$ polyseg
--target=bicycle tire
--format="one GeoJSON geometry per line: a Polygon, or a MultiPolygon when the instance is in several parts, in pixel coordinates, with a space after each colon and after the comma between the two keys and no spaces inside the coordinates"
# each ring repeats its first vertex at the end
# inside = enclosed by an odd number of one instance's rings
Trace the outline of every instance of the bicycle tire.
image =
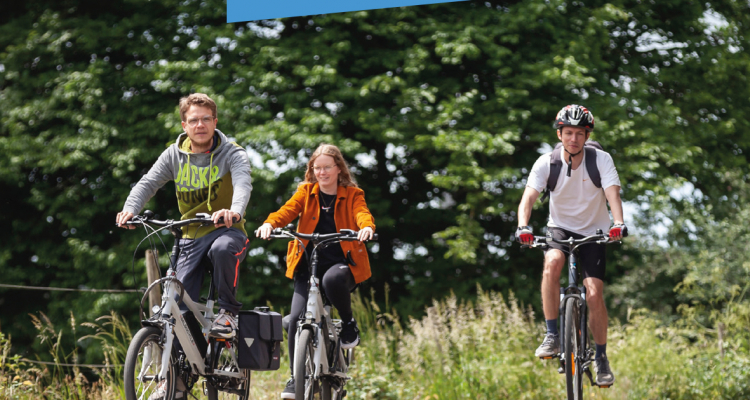
{"type": "Polygon", "coordinates": [[[320,392],[321,387],[320,382],[316,381],[313,377],[314,372],[312,339],[312,330],[305,329],[300,332],[295,349],[295,363],[294,367],[295,389],[295,400],[314,400],[315,394],[320,392]]]}
{"type": "MultiPolygon", "coordinates": [[[[210,364],[211,369],[228,370],[234,372],[241,372],[246,381],[239,381],[233,378],[226,379],[216,386],[216,387],[209,382],[206,383],[206,393],[208,400],[250,400],[251,371],[247,369],[239,369],[238,365],[234,362],[229,351],[224,342],[221,342],[212,340],[210,344],[211,356],[210,364]],[[222,384],[224,388],[239,390],[242,393],[231,393],[221,389],[222,384]]],[[[232,347],[237,348],[232,342],[232,347]]]]}
{"type": "Polygon", "coordinates": [[[170,356],[170,361],[164,386],[160,388],[161,384],[157,383],[154,379],[161,369],[161,356],[163,349],[161,342],[162,331],[158,327],[148,326],[140,329],[133,337],[129,345],[126,355],[124,369],[124,387],[126,400],[146,400],[159,389],[163,389],[167,395],[163,398],[170,399],[174,397],[177,376],[174,356],[170,356]],[[143,375],[142,379],[138,379],[145,366],[147,373],[143,375]]]}
{"type": "Polygon", "coordinates": [[[344,354],[346,359],[347,365],[347,367],[351,366],[355,359],[355,348],[351,348],[344,351],[345,352],[344,354]]]}
{"type": "Polygon", "coordinates": [[[324,380],[321,383],[321,400],[333,400],[334,396],[334,391],[331,385],[328,381],[324,380]]]}
{"type": "Polygon", "coordinates": [[[580,309],[578,305],[579,300],[574,298],[567,301],[565,307],[565,326],[564,330],[565,350],[565,368],[567,395],[568,400],[581,400],[583,396],[582,390],[583,376],[583,371],[578,364],[582,354],[582,338],[580,330],[581,320],[580,309]]]}

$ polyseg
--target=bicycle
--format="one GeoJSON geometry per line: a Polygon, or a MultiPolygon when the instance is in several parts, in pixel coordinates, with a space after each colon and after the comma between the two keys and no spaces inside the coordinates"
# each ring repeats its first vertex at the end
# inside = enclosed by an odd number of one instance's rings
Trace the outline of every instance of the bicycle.
{"type": "Polygon", "coordinates": [[[177,278],[175,268],[180,252],[181,227],[192,224],[206,226],[214,224],[208,214],[197,214],[195,218],[184,220],[155,220],[153,212],[147,211],[143,215],[135,216],[126,224],[143,226],[148,233],[146,239],[167,228],[175,239],[166,276],[151,283],[144,293],[140,303],[142,327],[133,337],[127,351],[124,368],[125,396],[127,400],[143,400],[153,398],[168,400],[174,399],[177,389],[190,393],[197,380],[202,377],[204,385],[203,391],[209,400],[227,399],[248,400],[251,378],[249,369],[240,368],[238,362],[238,337],[227,339],[209,337],[208,333],[216,316],[213,310],[215,294],[213,276],[205,305],[193,301],[177,278]],[[153,315],[149,317],[142,311],[149,292],[159,285],[163,285],[162,304],[152,308],[153,315]],[[183,314],[178,306],[182,301],[189,310],[183,314]],[[174,337],[179,341],[181,352],[176,349],[174,337]],[[180,379],[185,388],[176,387],[180,379]]]}
{"type": "Polygon", "coordinates": [[[558,319],[562,338],[559,354],[541,358],[546,359],[558,358],[560,363],[559,373],[565,373],[566,379],[567,399],[572,400],[579,400],[583,398],[583,374],[587,376],[592,386],[597,386],[601,388],[608,388],[612,385],[596,385],[590,369],[595,353],[590,344],[588,326],[588,319],[586,299],[586,287],[578,284],[580,274],[577,268],[577,250],[582,245],[591,243],[602,244],[620,243],[620,241],[609,242],[609,236],[597,230],[595,235],[577,239],[570,238],[565,240],[561,240],[543,236],[535,236],[533,245],[522,245],[522,248],[538,248],[544,250],[549,248],[548,241],[568,245],[568,286],[559,288],[561,299],[558,319]]]}
{"type": "MultiPolygon", "coordinates": [[[[296,344],[294,357],[293,374],[295,381],[295,400],[313,400],[318,393],[321,400],[340,400],[347,394],[343,387],[350,378],[347,374],[350,363],[353,361],[354,349],[342,350],[339,335],[342,327],[340,319],[331,319],[331,305],[325,301],[316,275],[318,263],[318,250],[341,241],[357,241],[357,231],[342,229],[339,233],[323,234],[304,234],[292,231],[294,226],[290,225],[285,228],[275,228],[269,238],[278,239],[291,239],[299,241],[304,249],[301,239],[308,240],[313,244],[309,265],[311,273],[307,305],[306,310],[300,319],[295,337],[296,344]]],[[[356,265],[350,257],[348,263],[356,265]]],[[[372,240],[377,240],[377,233],[372,240]]]]}

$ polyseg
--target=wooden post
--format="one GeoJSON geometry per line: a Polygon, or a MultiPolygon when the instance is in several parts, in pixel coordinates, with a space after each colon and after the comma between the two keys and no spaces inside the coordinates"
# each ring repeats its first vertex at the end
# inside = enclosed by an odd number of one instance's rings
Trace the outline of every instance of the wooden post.
{"type": "Polygon", "coordinates": [[[721,358],[723,359],[725,354],[724,345],[725,327],[724,323],[720,322],[718,325],[718,344],[720,351],[721,358]]]}
{"type": "MultiPolygon", "coordinates": [[[[160,272],[157,260],[158,260],[158,252],[150,249],[145,251],[148,285],[150,285],[160,277],[160,272]]],[[[161,289],[157,285],[149,294],[149,314],[151,316],[154,305],[161,305],[161,289]]]]}

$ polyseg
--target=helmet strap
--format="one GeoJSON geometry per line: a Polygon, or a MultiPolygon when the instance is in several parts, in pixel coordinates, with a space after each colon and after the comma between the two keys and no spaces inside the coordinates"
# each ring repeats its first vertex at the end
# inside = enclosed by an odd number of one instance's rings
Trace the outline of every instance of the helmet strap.
{"type": "Polygon", "coordinates": [[[569,177],[571,176],[573,157],[578,155],[579,154],[584,150],[582,148],[578,153],[573,153],[569,152],[565,146],[563,146],[564,151],[569,154],[568,163],[567,161],[568,167],[566,174],[568,178],[569,177]]]}

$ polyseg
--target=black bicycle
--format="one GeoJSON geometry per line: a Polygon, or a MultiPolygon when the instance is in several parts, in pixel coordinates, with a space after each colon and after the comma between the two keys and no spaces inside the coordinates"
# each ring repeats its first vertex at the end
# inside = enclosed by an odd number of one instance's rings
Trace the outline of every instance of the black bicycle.
{"type": "MultiPolygon", "coordinates": [[[[288,338],[296,341],[293,370],[296,400],[310,400],[318,398],[322,400],[340,400],[346,396],[344,386],[350,378],[347,374],[349,365],[353,360],[354,349],[342,350],[339,335],[341,328],[341,320],[332,320],[331,315],[331,306],[324,297],[316,274],[318,263],[318,250],[342,241],[351,241],[358,240],[356,231],[343,229],[338,233],[322,234],[304,234],[293,231],[293,225],[283,228],[273,229],[271,239],[293,239],[300,243],[300,251],[305,251],[301,239],[309,241],[308,245],[313,245],[309,265],[311,274],[308,298],[305,312],[299,316],[300,320],[295,338],[288,338]]],[[[349,264],[356,265],[353,260],[348,259],[349,264]]],[[[372,240],[377,240],[378,235],[374,234],[372,240]]]]}
{"type": "Polygon", "coordinates": [[[522,248],[538,248],[544,250],[549,248],[548,242],[554,242],[568,246],[568,286],[560,288],[561,299],[559,313],[559,324],[562,335],[560,353],[554,356],[541,358],[546,359],[559,358],[560,365],[558,372],[566,374],[567,397],[570,400],[581,400],[583,396],[583,374],[587,376],[592,386],[607,388],[612,385],[596,385],[590,369],[595,353],[590,344],[588,325],[588,317],[586,299],[586,287],[578,284],[580,276],[577,266],[577,251],[580,246],[591,243],[602,244],[620,243],[620,241],[609,241],[609,236],[597,230],[597,234],[579,239],[571,238],[564,240],[543,236],[535,236],[533,245],[522,245],[522,248]]]}

